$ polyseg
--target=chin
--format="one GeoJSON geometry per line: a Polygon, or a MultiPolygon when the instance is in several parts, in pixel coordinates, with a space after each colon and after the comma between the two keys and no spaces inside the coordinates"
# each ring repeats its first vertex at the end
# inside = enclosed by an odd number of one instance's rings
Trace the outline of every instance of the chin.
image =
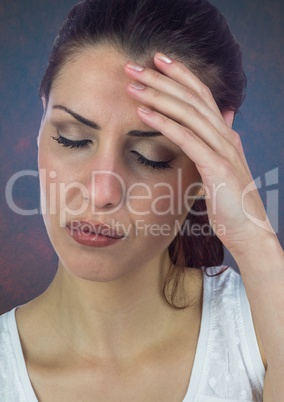
{"type": "Polygon", "coordinates": [[[88,261],[81,261],[79,262],[77,257],[77,260],[71,261],[67,259],[60,259],[59,265],[59,269],[63,270],[70,275],[78,279],[93,282],[98,282],[102,283],[111,282],[115,281],[127,276],[130,272],[130,270],[126,271],[124,267],[129,265],[120,266],[117,262],[104,259],[103,261],[99,258],[92,262],[88,261]],[[76,261],[75,265],[74,261],[76,261]]]}

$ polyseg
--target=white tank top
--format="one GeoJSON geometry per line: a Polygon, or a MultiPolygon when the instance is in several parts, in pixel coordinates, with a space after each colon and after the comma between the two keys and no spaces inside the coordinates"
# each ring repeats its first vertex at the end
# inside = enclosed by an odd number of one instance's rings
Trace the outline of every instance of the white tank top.
{"type": "MultiPolygon", "coordinates": [[[[240,275],[230,267],[219,276],[209,277],[204,273],[203,307],[200,333],[193,367],[188,389],[183,402],[263,402],[263,388],[265,371],[259,350],[255,333],[249,304],[240,275]]],[[[14,309],[0,317],[0,402],[38,402],[29,378],[18,333],[14,309]]],[[[225,267],[212,267],[206,270],[207,274],[214,275],[225,267]]]]}
{"type": "Polygon", "coordinates": [[[212,276],[223,270],[226,267],[213,267],[206,269],[208,275],[204,274],[203,306],[200,333],[191,377],[188,390],[183,402],[262,402],[265,371],[258,345],[252,319],[250,307],[241,277],[233,268],[229,268],[217,276],[212,276]]]}

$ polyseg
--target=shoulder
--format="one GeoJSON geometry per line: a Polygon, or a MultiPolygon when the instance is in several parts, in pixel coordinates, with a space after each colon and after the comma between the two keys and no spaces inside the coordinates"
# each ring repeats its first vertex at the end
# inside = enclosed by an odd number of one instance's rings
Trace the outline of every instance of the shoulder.
{"type": "Polygon", "coordinates": [[[202,362],[202,370],[199,393],[201,395],[224,400],[229,396],[226,392],[230,391],[230,400],[262,400],[264,379],[265,372],[261,358],[252,319],[250,308],[241,276],[239,272],[230,267],[220,266],[203,269],[203,301],[202,320],[199,342],[201,346],[199,350],[202,362]]]}
{"type": "Polygon", "coordinates": [[[13,333],[12,332],[11,323],[13,319],[14,310],[13,310],[0,316],[0,401],[8,399],[4,399],[9,395],[10,399],[14,391],[13,390],[15,386],[14,382],[15,378],[14,372],[15,366],[15,357],[13,349],[12,340],[13,333]]]}
{"type": "MultiPolygon", "coordinates": [[[[13,314],[13,310],[10,311],[0,316],[0,356],[2,357],[7,353],[7,349],[6,346],[11,343],[11,338],[9,322],[11,319],[11,315],[13,314]]],[[[1,358],[0,362],[0,364],[2,360],[1,358]]]]}
{"type": "Polygon", "coordinates": [[[2,373],[3,368],[8,369],[8,362],[11,360],[13,352],[13,338],[15,338],[16,325],[14,325],[15,321],[15,309],[14,309],[0,316],[0,369],[2,373]]]}
{"type": "Polygon", "coordinates": [[[225,310],[227,311],[231,310],[232,316],[234,314],[237,326],[244,328],[246,335],[250,340],[255,339],[255,343],[258,347],[258,351],[256,351],[255,356],[259,350],[259,352],[264,368],[267,369],[267,362],[264,354],[264,350],[259,333],[255,324],[251,310],[250,305],[242,279],[241,274],[233,268],[223,266],[219,267],[211,267],[203,271],[205,276],[204,281],[211,289],[213,302],[218,303],[218,307],[220,314],[226,316],[225,310]]]}
{"type": "Polygon", "coordinates": [[[223,266],[218,266],[203,268],[204,282],[204,288],[206,296],[211,298],[223,308],[227,308],[231,307],[236,303],[241,303],[247,299],[241,276],[239,272],[233,268],[228,266],[222,265],[223,266]]]}
{"type": "Polygon", "coordinates": [[[19,308],[14,308],[14,309],[5,314],[0,317],[0,401],[37,401],[30,383],[24,358],[16,320],[16,310],[19,308]]]}
{"type": "Polygon", "coordinates": [[[204,294],[205,302],[209,303],[212,314],[222,316],[223,313],[227,316],[231,323],[240,324],[245,324],[245,321],[251,319],[251,312],[249,303],[240,273],[231,267],[225,266],[218,266],[214,267],[203,268],[204,280],[204,294]]]}

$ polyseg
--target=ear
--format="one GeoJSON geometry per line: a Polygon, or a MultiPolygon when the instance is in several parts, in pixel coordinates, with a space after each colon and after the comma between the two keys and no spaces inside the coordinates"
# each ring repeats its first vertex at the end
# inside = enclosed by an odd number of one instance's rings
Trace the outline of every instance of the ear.
{"type": "MultiPolygon", "coordinates": [[[[47,104],[46,98],[44,96],[42,97],[41,97],[43,108],[43,115],[41,120],[41,124],[42,126],[43,122],[45,116],[47,104]]],[[[37,141],[37,147],[39,147],[39,133],[36,139],[37,141]]]]}
{"type": "Polygon", "coordinates": [[[223,115],[224,120],[228,127],[232,128],[232,127],[234,120],[235,116],[235,112],[230,110],[226,110],[222,112],[222,117],[223,115]]]}
{"type": "Polygon", "coordinates": [[[42,102],[44,111],[45,111],[47,104],[46,99],[43,95],[43,97],[41,97],[42,102]]]}

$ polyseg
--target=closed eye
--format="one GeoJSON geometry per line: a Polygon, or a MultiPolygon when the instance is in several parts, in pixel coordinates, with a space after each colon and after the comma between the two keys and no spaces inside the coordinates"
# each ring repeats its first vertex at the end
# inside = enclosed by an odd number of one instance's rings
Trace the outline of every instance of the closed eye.
{"type": "Polygon", "coordinates": [[[147,167],[151,167],[151,168],[159,170],[164,169],[170,169],[173,167],[169,164],[171,161],[172,160],[164,161],[153,161],[146,158],[142,155],[140,154],[136,151],[130,151],[137,156],[137,158],[138,162],[147,167]]]}
{"type": "Polygon", "coordinates": [[[63,147],[67,147],[71,149],[77,148],[84,148],[88,146],[88,145],[93,142],[90,140],[71,140],[64,137],[58,132],[58,136],[56,137],[52,137],[54,140],[58,142],[58,144],[62,145],[63,147]]]}

